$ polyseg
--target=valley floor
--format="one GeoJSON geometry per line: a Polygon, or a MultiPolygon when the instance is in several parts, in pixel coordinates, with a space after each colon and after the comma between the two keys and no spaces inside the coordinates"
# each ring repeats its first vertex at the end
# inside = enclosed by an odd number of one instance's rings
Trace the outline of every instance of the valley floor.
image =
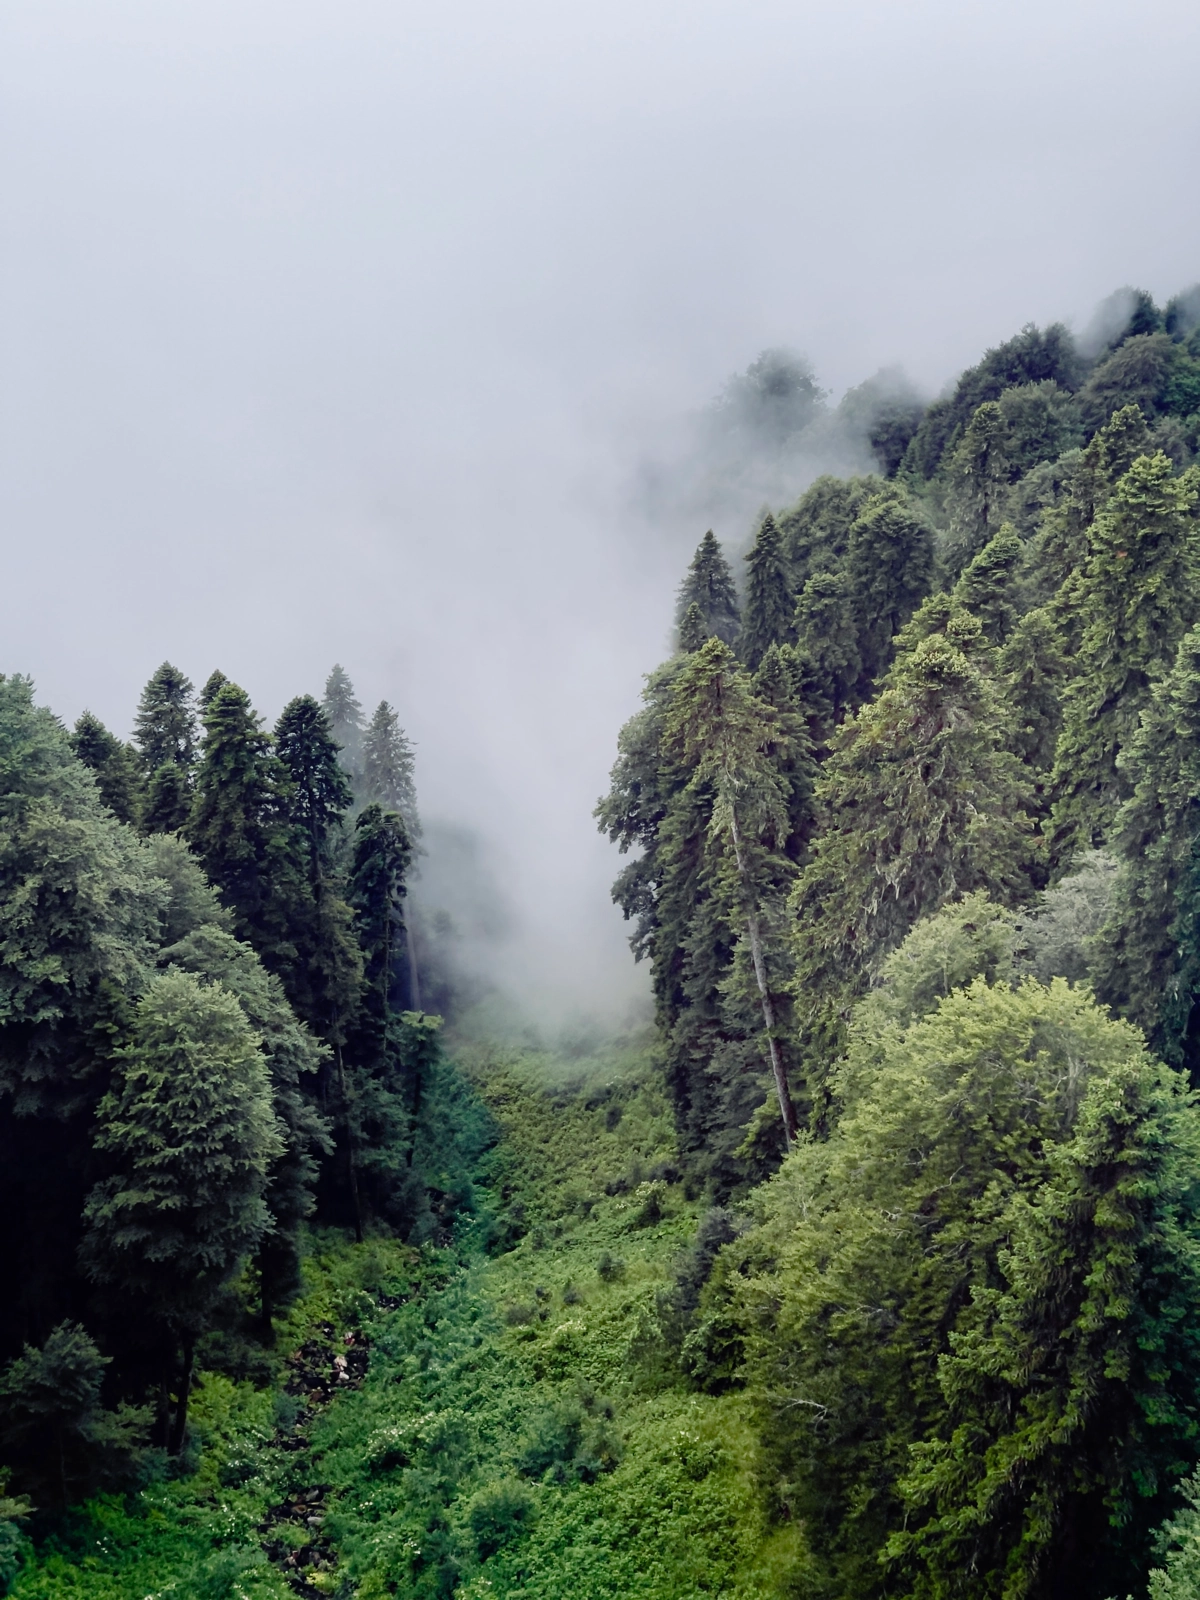
{"type": "Polygon", "coordinates": [[[646,1051],[634,1049],[571,1063],[519,1052],[466,1051],[466,1070],[498,1126],[499,1139],[483,1161],[479,1214],[451,1245],[411,1248],[379,1236],[358,1246],[330,1233],[312,1237],[304,1293],[282,1328],[270,1368],[242,1377],[206,1372],[195,1397],[195,1470],[130,1496],[90,1502],[31,1556],[12,1590],[19,1600],[283,1600],[287,1597],[557,1600],[683,1600],[694,1595],[759,1600],[782,1594],[800,1564],[794,1535],[765,1530],[753,1481],[753,1442],[741,1395],[697,1395],[676,1375],[659,1338],[656,1304],[693,1232],[700,1202],[687,1199],[674,1164],[670,1115],[646,1051]]]}

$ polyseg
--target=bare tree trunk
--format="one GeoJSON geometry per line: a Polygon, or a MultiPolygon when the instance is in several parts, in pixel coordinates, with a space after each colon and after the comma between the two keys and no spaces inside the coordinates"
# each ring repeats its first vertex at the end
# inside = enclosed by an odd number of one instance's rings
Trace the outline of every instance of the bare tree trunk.
{"type": "Polygon", "coordinates": [[[339,1087],[345,1118],[349,1183],[355,1222],[355,1239],[360,1244],[363,1240],[362,1214],[358,1180],[356,1145],[341,1043],[336,1046],[336,1056],[339,1087]]]}
{"type": "Polygon", "coordinates": [[[169,1455],[178,1456],[181,1452],[186,1434],[189,1400],[194,1361],[194,1340],[190,1335],[184,1342],[184,1360],[174,1424],[169,1445],[169,1455]]]}
{"type": "Polygon", "coordinates": [[[409,970],[411,1010],[421,1011],[420,989],[415,944],[410,923],[406,916],[405,921],[406,944],[409,970]]]}
{"type": "Polygon", "coordinates": [[[797,1133],[795,1111],[791,1099],[786,1070],[778,1040],[775,1035],[775,1013],[768,986],[757,912],[754,908],[747,877],[736,815],[731,803],[730,808],[730,826],[736,861],[746,900],[746,920],[754,971],[759,992],[771,1063],[782,1118],[786,1151],[790,1150],[797,1133]]]}

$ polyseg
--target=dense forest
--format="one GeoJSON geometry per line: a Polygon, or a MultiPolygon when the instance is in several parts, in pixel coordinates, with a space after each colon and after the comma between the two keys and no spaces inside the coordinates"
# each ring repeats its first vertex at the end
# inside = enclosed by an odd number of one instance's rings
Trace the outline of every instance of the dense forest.
{"type": "MultiPolygon", "coordinates": [[[[1026,326],[928,406],[890,379],[852,390],[840,409],[873,451],[875,472],[817,479],[794,503],[763,511],[744,555],[705,533],[679,589],[672,655],[648,677],[596,818],[627,858],[613,891],[652,979],[654,1030],[564,1058],[476,1038],[459,1028],[454,982],[407,907],[421,840],[411,747],[386,701],[367,722],[341,667],[266,728],[245,691],[215,671],[199,692],[168,662],[146,684],[128,745],[86,712],[68,732],[19,675],[0,679],[0,1258],[0,1585],[26,1600],[350,1596],[811,1597],[816,1600],[1200,1598],[1200,353],[1200,287],[1159,308],[1141,291],[1115,296],[1095,338],[1026,326]]],[[[742,380],[765,416],[795,412],[797,391],[765,360],[742,380]]]]}

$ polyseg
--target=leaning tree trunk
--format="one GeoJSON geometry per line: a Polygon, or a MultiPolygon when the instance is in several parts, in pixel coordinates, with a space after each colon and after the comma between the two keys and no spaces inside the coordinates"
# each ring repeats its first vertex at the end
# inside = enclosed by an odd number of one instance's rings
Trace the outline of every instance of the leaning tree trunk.
{"type": "Polygon", "coordinates": [[[746,923],[756,981],[759,992],[770,1058],[784,1130],[785,1150],[790,1150],[797,1134],[797,1123],[781,1049],[775,1033],[776,1023],[775,1012],[768,985],[758,915],[747,875],[736,814],[731,804],[730,809],[730,828],[737,866],[746,904],[746,923]]]}

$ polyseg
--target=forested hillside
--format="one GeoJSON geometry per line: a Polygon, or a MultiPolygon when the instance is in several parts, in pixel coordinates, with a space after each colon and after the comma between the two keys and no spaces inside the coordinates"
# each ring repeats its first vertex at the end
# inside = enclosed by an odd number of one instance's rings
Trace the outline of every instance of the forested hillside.
{"type": "Polygon", "coordinates": [[[765,511],[744,554],[705,534],[680,587],[672,656],[650,674],[596,816],[627,858],[613,891],[651,976],[655,1029],[573,1057],[482,1042],[465,1028],[442,949],[408,908],[422,845],[411,747],[386,701],[367,719],[341,666],[266,727],[243,689],[215,671],[199,691],[169,662],[149,679],[126,743],[88,712],[68,732],[18,674],[0,680],[0,1564],[0,1589],[28,1600],[350,1596],[813,1599],[1200,1596],[1200,565],[1200,288],[1164,308],[1132,292],[1092,342],[1028,326],[926,407],[893,381],[863,384],[842,405],[876,453],[876,473],[815,481],[795,502],[765,511]]]}

